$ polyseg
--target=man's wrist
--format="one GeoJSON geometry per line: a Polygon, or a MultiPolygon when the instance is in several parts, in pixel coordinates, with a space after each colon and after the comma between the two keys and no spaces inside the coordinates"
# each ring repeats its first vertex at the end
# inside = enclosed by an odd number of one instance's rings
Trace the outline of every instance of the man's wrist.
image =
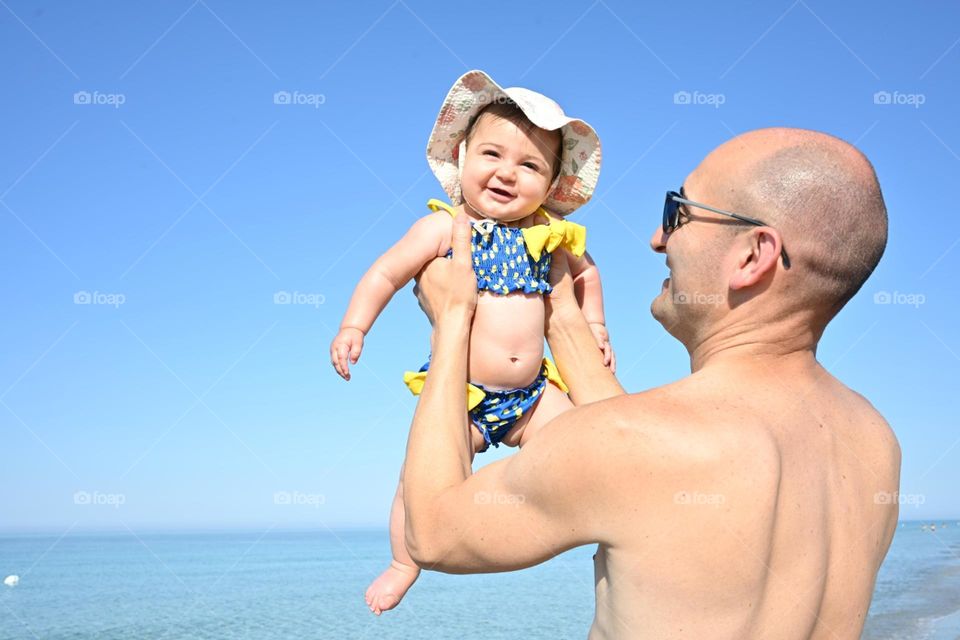
{"type": "Polygon", "coordinates": [[[576,304],[556,304],[553,300],[548,309],[546,320],[546,326],[547,332],[560,330],[586,321],[581,310],[576,304]]]}
{"type": "Polygon", "coordinates": [[[473,310],[462,307],[456,307],[442,312],[436,320],[434,327],[436,331],[442,331],[449,334],[464,333],[469,333],[470,328],[473,316],[473,310]]]}

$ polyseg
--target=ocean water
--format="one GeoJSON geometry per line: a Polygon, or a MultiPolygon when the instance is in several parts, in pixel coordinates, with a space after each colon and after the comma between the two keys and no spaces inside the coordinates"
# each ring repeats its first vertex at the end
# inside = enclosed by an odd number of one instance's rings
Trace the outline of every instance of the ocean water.
{"type": "Polygon", "coordinates": [[[920,522],[901,522],[887,557],[878,575],[871,607],[862,638],[869,640],[960,640],[960,522],[948,521],[946,529],[937,521],[935,531],[923,530],[920,522]]]}
{"type": "MultiPolygon", "coordinates": [[[[92,639],[163,638],[171,640],[206,638],[269,640],[299,638],[470,638],[501,639],[521,637],[584,638],[593,617],[592,547],[581,547],[540,566],[508,574],[454,576],[425,572],[398,609],[375,618],[364,606],[363,592],[389,559],[386,531],[270,532],[139,534],[0,535],[0,575],[19,574],[21,583],[13,588],[0,585],[0,639],[92,639]]],[[[960,529],[954,521],[948,528],[924,533],[917,522],[900,527],[880,576],[864,639],[960,639],[960,529]]]]}

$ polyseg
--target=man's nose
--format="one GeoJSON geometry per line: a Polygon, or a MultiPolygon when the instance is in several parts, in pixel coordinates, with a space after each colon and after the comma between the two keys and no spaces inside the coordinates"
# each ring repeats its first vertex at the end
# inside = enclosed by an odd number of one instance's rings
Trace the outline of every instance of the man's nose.
{"type": "Polygon", "coordinates": [[[663,231],[663,227],[658,225],[650,239],[650,246],[653,251],[657,253],[666,253],[666,244],[670,234],[663,231]]]}

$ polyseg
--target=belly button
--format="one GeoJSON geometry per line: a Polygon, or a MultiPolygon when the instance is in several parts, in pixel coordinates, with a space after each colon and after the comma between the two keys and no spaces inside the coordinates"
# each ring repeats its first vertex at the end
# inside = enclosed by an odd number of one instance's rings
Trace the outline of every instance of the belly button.
{"type": "Polygon", "coordinates": [[[518,358],[516,357],[510,357],[511,364],[512,363],[516,363],[518,360],[518,358]]]}

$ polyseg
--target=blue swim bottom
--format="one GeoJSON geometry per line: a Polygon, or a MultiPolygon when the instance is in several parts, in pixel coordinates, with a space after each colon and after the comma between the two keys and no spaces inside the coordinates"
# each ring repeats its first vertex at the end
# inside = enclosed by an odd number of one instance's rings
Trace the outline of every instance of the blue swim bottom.
{"type": "MultiPolygon", "coordinates": [[[[496,447],[520,418],[536,404],[544,390],[548,381],[553,383],[565,393],[569,392],[553,362],[548,358],[544,358],[540,373],[531,384],[523,388],[508,390],[491,390],[476,384],[468,383],[468,412],[471,420],[483,436],[488,448],[491,444],[496,447]]],[[[404,374],[404,382],[415,396],[421,393],[429,366],[429,361],[416,372],[409,371],[404,374]]]]}

